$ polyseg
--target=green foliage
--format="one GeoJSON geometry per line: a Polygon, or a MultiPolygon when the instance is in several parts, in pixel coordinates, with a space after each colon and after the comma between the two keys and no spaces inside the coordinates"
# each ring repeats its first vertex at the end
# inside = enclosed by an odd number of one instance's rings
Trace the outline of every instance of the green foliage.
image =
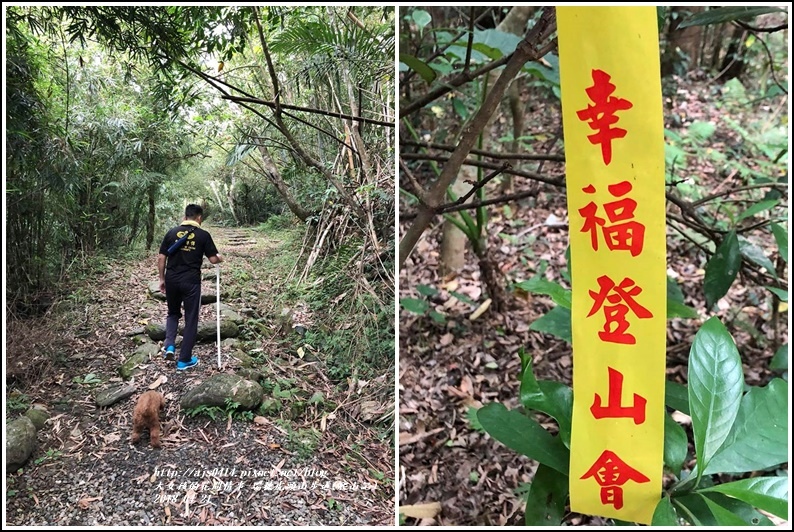
{"type": "Polygon", "coordinates": [[[315,457],[322,437],[321,433],[315,429],[311,428],[300,428],[296,430],[289,424],[285,424],[281,423],[287,431],[287,447],[295,456],[298,461],[305,461],[310,460],[315,457]]]}
{"type": "Polygon", "coordinates": [[[28,396],[13,389],[7,396],[5,405],[8,412],[21,411],[25,411],[29,409],[31,404],[30,399],[28,396]]]}
{"type": "Polygon", "coordinates": [[[56,460],[64,453],[60,450],[48,449],[43,456],[39,457],[34,460],[35,465],[41,465],[41,464],[49,461],[51,462],[56,460]]]}
{"type": "Polygon", "coordinates": [[[72,381],[76,384],[93,386],[99,384],[103,382],[97,375],[93,373],[89,373],[83,377],[78,377],[80,376],[73,377],[72,381]]]}
{"type": "MultiPolygon", "coordinates": [[[[680,385],[668,386],[666,405],[691,413],[697,463],[694,470],[682,472],[681,468],[687,458],[687,437],[681,427],[666,413],[664,461],[666,469],[675,475],[676,480],[662,495],[653,516],[653,525],[676,526],[683,523],[695,525],[745,525],[763,523],[765,519],[755,507],[787,519],[788,483],[786,477],[764,476],[718,483],[723,474],[768,470],[786,463],[788,420],[786,409],[788,384],[776,378],[765,387],[745,387],[738,351],[730,335],[716,316],[704,323],[695,337],[690,354],[688,400],[679,391],[680,385]]],[[[488,403],[477,411],[477,420],[490,435],[508,447],[537,461],[540,465],[529,490],[525,516],[527,525],[559,526],[562,522],[568,491],[568,470],[569,452],[564,437],[570,426],[572,405],[571,390],[560,383],[537,381],[532,373],[530,357],[522,353],[521,402],[526,411],[508,410],[501,403],[488,403]],[[532,411],[544,412],[558,421],[560,435],[552,436],[530,417],[532,411]]]]}

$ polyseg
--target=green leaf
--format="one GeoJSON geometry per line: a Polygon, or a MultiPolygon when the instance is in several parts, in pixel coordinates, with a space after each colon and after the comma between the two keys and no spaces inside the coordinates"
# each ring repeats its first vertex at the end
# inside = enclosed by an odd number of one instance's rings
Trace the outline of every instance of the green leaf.
{"type": "Polygon", "coordinates": [[[665,25],[666,17],[666,6],[657,6],[657,22],[658,32],[661,34],[665,25]]]}
{"type": "Polygon", "coordinates": [[[666,527],[675,526],[679,526],[678,518],[674,507],[669,496],[663,496],[657,504],[652,519],[651,526],[661,526],[666,527]]]}
{"type": "Polygon", "coordinates": [[[688,392],[687,387],[677,382],[667,380],[665,383],[665,405],[681,412],[687,415],[690,415],[688,392]]]}
{"type": "Polygon", "coordinates": [[[416,286],[417,292],[426,297],[432,296],[438,294],[438,290],[433,287],[424,284],[420,284],[416,286]]]}
{"type": "Polygon", "coordinates": [[[547,313],[530,324],[529,329],[553,335],[570,343],[572,342],[571,321],[571,311],[561,306],[557,306],[547,313]]]}
{"type": "Polygon", "coordinates": [[[785,228],[777,224],[774,223],[770,225],[771,229],[776,241],[779,250],[779,254],[781,258],[788,262],[788,234],[785,228]]]}
{"type": "Polygon", "coordinates": [[[739,241],[741,254],[748,260],[764,268],[772,274],[777,279],[777,273],[774,266],[770,260],[759,247],[753,244],[744,238],[740,238],[739,241]]]}
{"type": "Polygon", "coordinates": [[[565,515],[566,500],[568,495],[568,476],[540,463],[537,469],[528,494],[525,515],[525,525],[530,526],[561,526],[562,520],[565,515]]]}
{"type": "Polygon", "coordinates": [[[531,363],[532,355],[525,355],[522,351],[521,356],[523,369],[520,388],[520,399],[523,406],[529,410],[538,410],[554,418],[558,422],[560,436],[566,447],[570,448],[571,427],[573,400],[571,388],[560,382],[543,380],[538,382],[534,375],[531,363]]]}
{"type": "Polygon", "coordinates": [[[449,295],[463,302],[471,305],[475,305],[476,301],[473,300],[469,297],[465,295],[455,291],[449,291],[449,295]]]}
{"type": "Polygon", "coordinates": [[[435,70],[426,63],[415,57],[408,54],[401,54],[399,56],[399,61],[403,63],[416,72],[429,84],[433,82],[437,76],[435,70]]]}
{"type": "Polygon", "coordinates": [[[784,519],[788,519],[788,477],[756,477],[727,483],[698,490],[700,492],[718,492],[740,500],[784,519]]]}
{"type": "Polygon", "coordinates": [[[468,406],[467,413],[466,417],[470,427],[475,430],[479,432],[485,432],[477,417],[477,408],[472,406],[468,406]]]}
{"type": "Polygon", "coordinates": [[[699,316],[698,312],[693,308],[681,303],[667,299],[667,311],[666,315],[667,319],[674,318],[698,318],[699,316]]]}
{"type": "Polygon", "coordinates": [[[538,277],[519,282],[514,285],[528,292],[550,296],[556,304],[568,309],[571,309],[571,290],[563,288],[560,284],[538,277]]]}
{"type": "Polygon", "coordinates": [[[683,428],[667,413],[665,413],[664,422],[664,463],[676,476],[680,476],[680,472],[687,455],[687,435],[683,428]]]}
{"type": "Polygon", "coordinates": [[[724,443],[706,467],[704,473],[739,473],[762,470],[784,463],[788,460],[788,384],[780,378],[775,378],[765,387],[752,387],[743,397],[732,429],[724,443]]]}
{"type": "Polygon", "coordinates": [[[703,496],[703,499],[714,517],[716,521],[717,526],[723,527],[732,526],[744,526],[746,525],[745,521],[728,510],[707,497],[703,496]]]}
{"type": "Polygon", "coordinates": [[[685,518],[693,524],[700,526],[718,526],[718,522],[710,508],[705,501],[706,498],[732,513],[737,517],[743,520],[743,525],[772,526],[773,524],[768,518],[744,502],[726,496],[720,493],[693,493],[688,495],[674,498],[673,503],[679,510],[678,515],[685,518]]]}
{"type": "Polygon", "coordinates": [[[469,113],[465,105],[461,100],[457,98],[453,98],[452,102],[454,110],[459,117],[464,120],[468,118],[469,113]]]}
{"type": "Polygon", "coordinates": [[[716,24],[743,19],[747,20],[764,14],[787,11],[780,8],[772,7],[719,7],[704,12],[698,13],[682,22],[677,29],[682,29],[692,26],[699,26],[716,24]]]}
{"type": "Polygon", "coordinates": [[[689,136],[694,138],[695,141],[701,142],[706,140],[712,136],[716,130],[716,125],[712,122],[707,122],[695,120],[689,125],[688,130],[689,136]]]}
{"type": "Polygon", "coordinates": [[[722,507],[726,509],[744,521],[745,525],[758,526],[774,526],[773,522],[766,516],[750,505],[737,499],[729,497],[723,494],[715,492],[705,493],[705,497],[715,502],[722,507]]]}
{"type": "Polygon", "coordinates": [[[429,305],[427,301],[423,299],[409,298],[400,298],[399,302],[401,306],[410,312],[421,315],[425,313],[429,307],[429,305]]]}
{"type": "Polygon", "coordinates": [[[770,369],[780,371],[788,371],[788,343],[786,343],[780,346],[770,362],[770,369]]]}
{"type": "Polygon", "coordinates": [[[788,291],[778,288],[769,286],[765,286],[766,290],[767,289],[779,298],[783,302],[788,302],[788,291]]]}
{"type": "Polygon", "coordinates": [[[442,324],[446,323],[446,317],[445,315],[434,310],[432,310],[427,314],[437,323],[442,324]]]}
{"type": "Polygon", "coordinates": [[[708,507],[704,502],[702,497],[694,495],[686,495],[688,496],[677,497],[672,500],[674,507],[678,509],[677,513],[693,525],[698,526],[710,525],[713,524],[713,517],[708,507]]]}
{"type": "Polygon", "coordinates": [[[696,335],[690,352],[688,372],[688,390],[699,475],[707,467],[709,462],[727,438],[738,412],[743,388],[743,375],[740,356],[731,336],[717,317],[712,317],[702,325],[696,335]]]}
{"type": "Polygon", "coordinates": [[[432,18],[430,14],[426,11],[421,9],[415,9],[412,13],[411,17],[420,30],[425,27],[431,22],[432,18]]]}
{"type": "Polygon", "coordinates": [[[739,242],[735,232],[731,231],[726,236],[706,265],[705,271],[704,288],[707,308],[709,308],[727,293],[739,270],[741,263],[741,256],[739,242]]]}
{"type": "Polygon", "coordinates": [[[740,215],[736,218],[736,223],[744,219],[755,215],[759,213],[772,208],[776,206],[780,202],[777,200],[766,200],[755,203],[740,215]]]}
{"type": "Polygon", "coordinates": [[[485,405],[477,411],[477,418],[484,429],[495,439],[515,451],[551,468],[563,474],[568,475],[569,457],[569,452],[558,436],[552,436],[538,423],[515,410],[509,410],[501,403],[492,402],[485,405]]]}

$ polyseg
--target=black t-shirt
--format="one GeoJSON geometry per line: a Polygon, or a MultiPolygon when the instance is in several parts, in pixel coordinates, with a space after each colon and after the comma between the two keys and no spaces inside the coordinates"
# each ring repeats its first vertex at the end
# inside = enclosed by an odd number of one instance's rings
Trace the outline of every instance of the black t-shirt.
{"type": "Polygon", "coordinates": [[[195,226],[184,224],[171,229],[165,236],[160,246],[159,253],[168,256],[167,249],[187,232],[193,229],[184,245],[171,256],[167,258],[166,269],[166,282],[184,282],[201,283],[201,275],[200,271],[204,256],[211,257],[217,255],[218,251],[209,232],[195,226]]]}

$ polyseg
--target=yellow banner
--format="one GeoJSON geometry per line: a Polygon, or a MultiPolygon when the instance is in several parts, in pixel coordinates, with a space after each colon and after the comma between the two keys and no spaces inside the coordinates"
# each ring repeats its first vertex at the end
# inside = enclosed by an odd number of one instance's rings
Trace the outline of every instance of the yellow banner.
{"type": "Polygon", "coordinates": [[[557,18],[571,251],[574,402],[570,470],[571,509],[576,512],[649,524],[662,489],[666,318],[666,270],[664,148],[658,36],[656,8],[652,7],[557,7],[557,18]]]}

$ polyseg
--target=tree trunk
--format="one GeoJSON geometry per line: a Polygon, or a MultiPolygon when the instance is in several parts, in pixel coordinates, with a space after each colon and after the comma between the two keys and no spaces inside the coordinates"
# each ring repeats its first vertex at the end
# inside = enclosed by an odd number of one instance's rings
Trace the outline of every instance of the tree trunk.
{"type": "MultiPolygon", "coordinates": [[[[443,224],[439,268],[439,272],[442,277],[449,276],[461,270],[465,264],[465,254],[468,237],[456,226],[446,219],[443,224]]],[[[467,181],[476,182],[476,170],[470,166],[463,166],[458,177],[450,188],[456,197],[461,197],[471,190],[472,186],[467,181]]],[[[457,220],[462,221],[460,215],[456,213],[451,213],[457,220]]]]}
{"type": "Polygon", "coordinates": [[[148,197],[148,213],[146,229],[147,229],[146,238],[146,250],[149,251],[152,249],[152,245],[154,241],[155,219],[155,198],[156,186],[153,184],[148,187],[147,193],[148,197]]]}
{"type": "Polygon", "coordinates": [[[723,83],[731,79],[740,77],[745,67],[745,63],[744,58],[746,49],[743,45],[745,38],[745,30],[739,27],[735,27],[732,33],[730,42],[726,51],[726,54],[720,67],[720,74],[716,81],[719,83],[723,83]]]}
{"type": "Polygon", "coordinates": [[[260,144],[258,147],[259,151],[262,156],[265,177],[272,183],[292,213],[304,223],[313,213],[305,209],[299,204],[290,191],[288,186],[284,181],[278,169],[265,146],[260,144]]]}
{"type": "Polygon", "coordinates": [[[678,27],[683,20],[693,15],[704,11],[704,6],[693,6],[683,7],[679,6],[670,8],[670,23],[667,35],[667,46],[662,58],[661,70],[662,76],[668,76],[674,74],[676,64],[680,58],[678,51],[679,50],[688,56],[690,69],[699,67],[701,62],[700,54],[703,31],[703,26],[692,26],[679,30],[678,27]]]}

